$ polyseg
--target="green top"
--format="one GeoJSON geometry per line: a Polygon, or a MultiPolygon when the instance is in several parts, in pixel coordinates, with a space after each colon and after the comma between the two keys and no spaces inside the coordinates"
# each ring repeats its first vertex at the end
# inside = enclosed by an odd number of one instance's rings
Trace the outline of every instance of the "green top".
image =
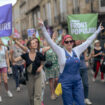
{"type": "Polygon", "coordinates": [[[46,54],[46,61],[52,61],[53,64],[58,64],[58,60],[57,56],[52,49],[51,49],[47,51],[46,54]]]}

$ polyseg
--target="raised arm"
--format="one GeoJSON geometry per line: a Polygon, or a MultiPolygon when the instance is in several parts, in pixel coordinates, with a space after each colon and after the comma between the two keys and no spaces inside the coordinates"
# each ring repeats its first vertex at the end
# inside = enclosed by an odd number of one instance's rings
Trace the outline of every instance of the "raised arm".
{"type": "Polygon", "coordinates": [[[49,46],[47,47],[42,48],[42,53],[48,52],[47,51],[51,48],[49,46]]]}
{"type": "Polygon", "coordinates": [[[59,46],[52,40],[45,27],[42,20],[39,20],[39,24],[43,33],[44,36],[48,43],[54,51],[58,56],[58,57],[62,55],[59,55],[62,53],[63,49],[59,46]]]}
{"type": "Polygon", "coordinates": [[[16,40],[15,42],[24,52],[28,52],[28,48],[20,43],[20,42],[16,40]]]}
{"type": "Polygon", "coordinates": [[[80,56],[80,54],[86,50],[88,46],[92,43],[97,36],[104,28],[104,27],[100,25],[96,32],[85,41],[85,42],[78,46],[74,48],[74,49],[78,56],[80,56]]]}
{"type": "Polygon", "coordinates": [[[28,48],[20,43],[21,42],[17,41],[17,39],[13,37],[15,35],[11,35],[10,38],[21,48],[24,52],[28,52],[28,48]]]}

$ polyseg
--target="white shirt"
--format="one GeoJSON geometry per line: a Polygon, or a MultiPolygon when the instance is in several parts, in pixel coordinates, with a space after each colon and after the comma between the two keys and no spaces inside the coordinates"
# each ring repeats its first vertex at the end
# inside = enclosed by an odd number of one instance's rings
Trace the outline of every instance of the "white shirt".
{"type": "Polygon", "coordinates": [[[2,46],[2,49],[0,51],[0,68],[8,67],[7,66],[6,58],[6,54],[7,48],[3,46],[2,46]]]}
{"type": "MultiPolygon", "coordinates": [[[[60,66],[60,73],[62,73],[64,69],[66,61],[66,58],[64,49],[59,46],[55,43],[53,41],[50,37],[50,36],[47,31],[45,27],[43,25],[41,28],[44,36],[48,43],[52,48],[57,55],[58,57],[58,62],[60,66]]],[[[101,30],[100,26],[97,31],[91,36],[83,43],[80,45],[73,48],[73,50],[76,54],[78,58],[80,57],[81,53],[85,51],[87,48],[93,41],[97,36],[98,34],[101,30]]],[[[71,53],[73,52],[69,53],[70,55],[74,55],[71,53]]]]}

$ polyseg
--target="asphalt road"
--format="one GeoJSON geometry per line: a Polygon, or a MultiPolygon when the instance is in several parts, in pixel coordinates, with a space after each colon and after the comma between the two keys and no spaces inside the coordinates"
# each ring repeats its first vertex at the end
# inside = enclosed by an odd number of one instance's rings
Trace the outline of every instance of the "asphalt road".
{"type": "MultiPolygon", "coordinates": [[[[16,92],[15,84],[13,78],[12,80],[12,76],[9,80],[9,87],[12,92],[14,96],[13,98],[9,98],[7,95],[5,90],[4,87],[3,82],[2,85],[2,91],[1,91],[3,102],[2,100],[2,104],[1,102],[0,105],[29,105],[29,102],[27,90],[26,86],[22,86],[21,88],[21,92],[16,92]]],[[[100,80],[100,74],[99,72],[98,77],[96,81],[97,82],[92,82],[92,78],[93,76],[91,72],[91,71],[90,69],[88,75],[89,73],[89,97],[91,100],[93,104],[91,105],[105,105],[105,83],[102,83],[100,80]]],[[[44,103],[46,105],[63,105],[62,102],[61,96],[60,98],[59,96],[56,100],[52,101],[50,98],[50,93],[49,86],[47,85],[45,90],[44,103]]]]}

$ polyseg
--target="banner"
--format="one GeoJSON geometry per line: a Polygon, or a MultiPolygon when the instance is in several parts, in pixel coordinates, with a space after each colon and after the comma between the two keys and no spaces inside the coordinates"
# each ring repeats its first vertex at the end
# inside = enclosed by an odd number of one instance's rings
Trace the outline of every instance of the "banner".
{"type": "Polygon", "coordinates": [[[8,45],[8,41],[11,40],[9,37],[2,37],[1,39],[3,43],[3,44],[7,46],[8,45]]]}
{"type": "Polygon", "coordinates": [[[97,22],[98,14],[76,14],[68,16],[68,24],[69,34],[72,35],[73,39],[76,40],[85,40],[95,32],[97,28],[97,22]]]}
{"type": "Polygon", "coordinates": [[[28,37],[32,37],[33,35],[34,33],[35,35],[35,29],[33,28],[31,29],[27,29],[28,37]]]}
{"type": "Polygon", "coordinates": [[[38,30],[36,30],[36,38],[38,38],[40,42],[40,39],[40,38],[38,30]]]}
{"type": "Polygon", "coordinates": [[[0,9],[0,37],[4,37],[9,36],[12,34],[12,4],[6,4],[8,5],[1,6],[0,9]]]}

